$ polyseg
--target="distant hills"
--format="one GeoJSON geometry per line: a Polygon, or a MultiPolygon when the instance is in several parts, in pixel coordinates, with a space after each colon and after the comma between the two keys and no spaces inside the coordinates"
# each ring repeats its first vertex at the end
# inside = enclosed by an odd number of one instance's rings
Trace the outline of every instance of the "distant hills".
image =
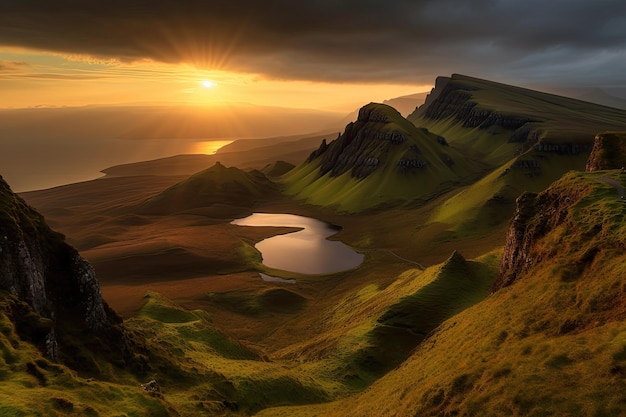
{"type": "Polygon", "coordinates": [[[421,106],[405,119],[388,106],[371,104],[362,109],[356,122],[349,124],[343,134],[330,143],[325,143],[304,163],[284,177],[289,193],[313,203],[353,212],[426,198],[456,189],[432,215],[431,221],[445,224],[454,229],[487,227],[507,218],[500,215],[513,209],[515,199],[523,190],[540,191],[570,169],[584,169],[595,135],[599,132],[626,129],[626,111],[550,94],[455,74],[450,77],[439,77],[434,88],[421,106]]]}
{"type": "MultiPolygon", "coordinates": [[[[220,106],[164,105],[95,106],[50,108],[0,109],[0,163],[3,175],[16,191],[39,189],[93,179],[101,176],[99,171],[106,167],[184,154],[203,153],[202,145],[203,141],[249,138],[269,138],[299,135],[309,132],[338,131],[345,123],[340,122],[345,113],[307,109],[296,109],[239,104],[220,106]]],[[[272,161],[263,160],[257,169],[272,161]]],[[[312,144],[308,151],[316,146],[312,144]]]]}

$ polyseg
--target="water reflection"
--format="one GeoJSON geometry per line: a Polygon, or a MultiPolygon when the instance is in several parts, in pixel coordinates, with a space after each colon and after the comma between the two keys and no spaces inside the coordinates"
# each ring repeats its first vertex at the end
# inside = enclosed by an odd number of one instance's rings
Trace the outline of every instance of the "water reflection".
{"type": "Polygon", "coordinates": [[[258,243],[254,246],[261,252],[263,259],[263,264],[269,267],[288,271],[309,274],[326,274],[357,268],[363,262],[363,255],[356,252],[341,242],[325,239],[338,231],[327,223],[311,218],[288,214],[255,213],[246,218],[234,220],[231,224],[246,226],[298,227],[303,230],[269,238],[258,243]]]}

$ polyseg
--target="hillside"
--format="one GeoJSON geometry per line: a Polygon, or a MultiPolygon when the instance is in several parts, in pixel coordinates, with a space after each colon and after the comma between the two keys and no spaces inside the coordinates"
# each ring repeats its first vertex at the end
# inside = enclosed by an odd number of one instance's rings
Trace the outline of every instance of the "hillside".
{"type": "Polygon", "coordinates": [[[490,173],[470,186],[446,198],[429,219],[434,224],[445,224],[450,232],[463,234],[482,233],[489,229],[507,222],[517,196],[526,191],[540,192],[569,170],[584,170],[596,135],[601,132],[626,129],[626,111],[559,96],[455,74],[450,77],[439,77],[425,104],[408,117],[412,122],[444,137],[448,142],[466,155],[478,158],[491,167],[490,173]]]}
{"type": "Polygon", "coordinates": [[[457,184],[465,182],[481,171],[482,165],[467,158],[451,147],[440,137],[424,129],[418,129],[405,119],[394,109],[385,105],[372,103],[360,109],[357,120],[348,124],[343,134],[328,144],[325,139],[319,148],[311,154],[307,161],[284,177],[288,193],[314,204],[333,207],[341,211],[355,212],[385,204],[402,202],[439,193],[457,184]]]}
{"type": "Polygon", "coordinates": [[[534,147],[539,152],[575,153],[590,150],[594,136],[600,132],[610,130],[621,130],[626,120],[626,110],[612,108],[583,101],[457,74],[450,77],[438,77],[435,86],[423,105],[407,118],[416,125],[425,127],[437,134],[444,136],[450,143],[462,146],[465,151],[477,154],[495,164],[501,164],[515,155],[534,147]]]}
{"type": "Polygon", "coordinates": [[[501,265],[500,277],[489,297],[444,323],[401,366],[383,377],[362,393],[348,399],[323,406],[266,410],[261,416],[357,415],[361,416],[522,415],[588,416],[603,415],[623,415],[626,411],[622,398],[625,387],[623,375],[626,364],[626,313],[623,290],[626,232],[623,221],[626,207],[613,186],[606,182],[607,177],[625,186],[624,177],[614,170],[595,173],[570,173],[538,195],[528,194],[518,200],[519,207],[507,239],[501,265]]]}
{"type": "Polygon", "coordinates": [[[355,122],[351,122],[337,139],[329,143],[325,140],[305,163],[284,177],[288,193],[313,204],[350,212],[357,212],[377,207],[381,208],[413,201],[420,202],[456,189],[430,218],[430,222],[448,225],[449,230],[478,233],[486,226],[500,224],[509,220],[503,213],[513,211],[515,198],[524,191],[539,192],[570,169],[583,170],[596,133],[626,129],[626,111],[559,96],[455,74],[450,77],[439,77],[434,88],[422,105],[406,119],[389,107],[371,104],[362,108],[355,122]]]}
{"type": "Polygon", "coordinates": [[[142,203],[137,212],[141,213],[160,214],[168,214],[202,208],[219,208],[223,206],[228,206],[235,210],[252,207],[256,200],[270,198],[278,193],[275,185],[260,171],[245,172],[235,167],[226,167],[218,162],[210,168],[193,175],[187,179],[171,187],[142,203]]]}

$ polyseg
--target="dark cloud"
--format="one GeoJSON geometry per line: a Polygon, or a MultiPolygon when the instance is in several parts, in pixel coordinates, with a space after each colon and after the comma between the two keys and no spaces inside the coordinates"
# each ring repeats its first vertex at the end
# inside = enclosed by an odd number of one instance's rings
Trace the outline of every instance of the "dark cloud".
{"type": "Polygon", "coordinates": [[[261,73],[272,78],[347,81],[432,82],[434,75],[456,72],[505,80],[529,82],[554,79],[562,82],[621,83],[626,69],[626,3],[622,0],[475,0],[417,0],[272,1],[116,0],[101,2],[78,0],[0,0],[0,45],[26,47],[131,61],[146,58],[167,62],[188,62],[201,67],[261,73]]]}

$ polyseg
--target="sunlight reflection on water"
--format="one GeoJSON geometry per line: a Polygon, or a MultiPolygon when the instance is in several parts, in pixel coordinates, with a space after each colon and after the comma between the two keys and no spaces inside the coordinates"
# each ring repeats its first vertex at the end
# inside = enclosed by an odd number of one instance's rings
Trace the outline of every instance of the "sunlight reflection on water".
{"type": "Polygon", "coordinates": [[[288,214],[255,213],[246,218],[234,220],[232,224],[244,226],[298,227],[302,230],[265,239],[255,245],[262,255],[264,265],[276,269],[307,274],[328,274],[356,268],[362,263],[364,255],[358,253],[339,241],[330,241],[325,239],[338,231],[330,225],[317,219],[288,214]]]}

